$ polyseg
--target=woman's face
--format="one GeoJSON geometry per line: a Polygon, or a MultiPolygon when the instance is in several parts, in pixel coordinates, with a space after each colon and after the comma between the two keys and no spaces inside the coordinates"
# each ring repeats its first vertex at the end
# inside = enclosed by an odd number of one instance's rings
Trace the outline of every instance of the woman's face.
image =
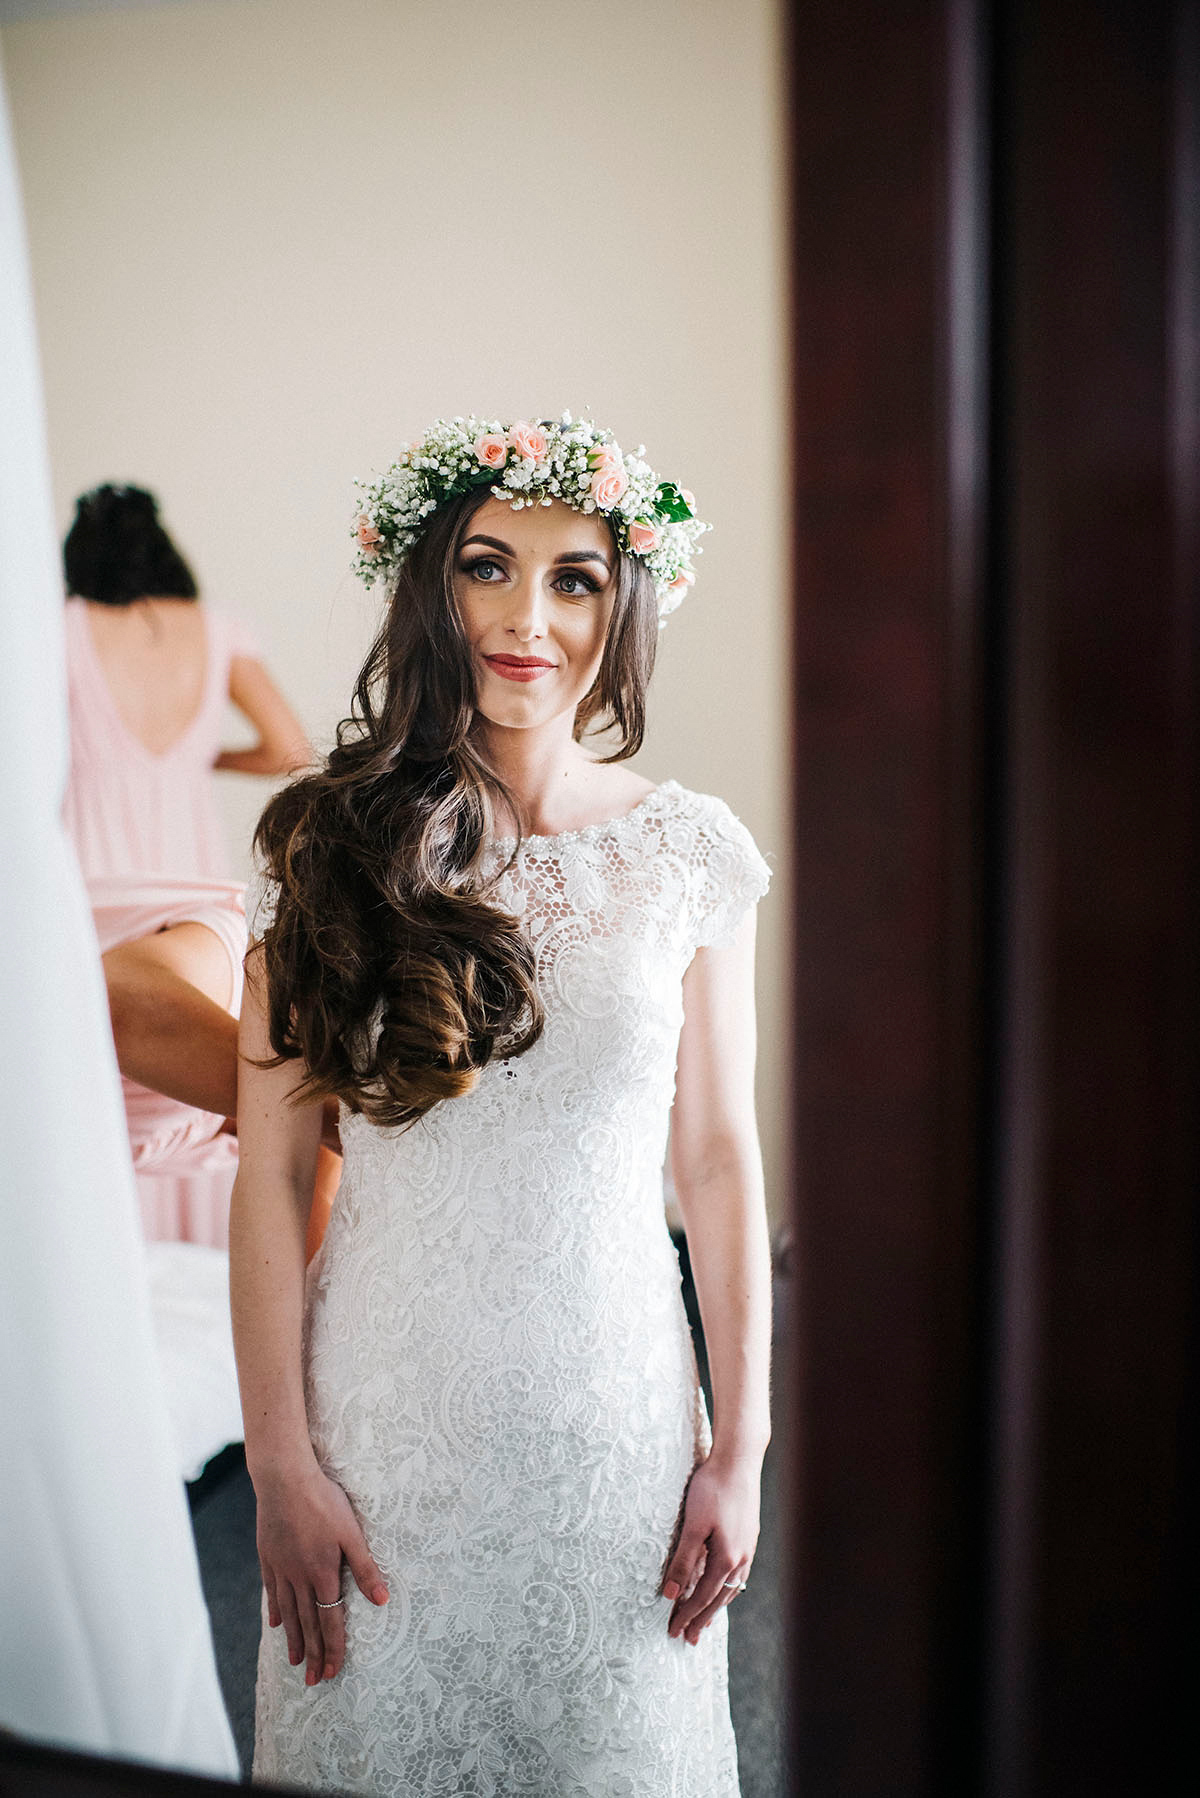
{"type": "Polygon", "coordinates": [[[597,679],[616,591],[616,558],[608,526],[599,517],[579,514],[558,500],[514,511],[508,503],[490,496],[472,516],[455,560],[454,589],[475,669],[477,711],[494,727],[529,730],[574,711],[597,679]]]}

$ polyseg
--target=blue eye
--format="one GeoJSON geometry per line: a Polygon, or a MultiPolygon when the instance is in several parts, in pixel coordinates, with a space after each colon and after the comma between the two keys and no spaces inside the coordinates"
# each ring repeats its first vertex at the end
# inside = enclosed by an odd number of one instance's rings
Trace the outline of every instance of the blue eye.
{"type": "Polygon", "coordinates": [[[498,563],[491,558],[483,557],[466,564],[466,572],[484,584],[495,584],[495,576],[503,576],[503,571],[498,563]]]}
{"type": "Polygon", "coordinates": [[[572,571],[566,571],[559,579],[559,587],[566,597],[584,597],[597,591],[596,585],[588,576],[572,571]],[[569,588],[563,586],[564,581],[575,584],[569,588]]]}

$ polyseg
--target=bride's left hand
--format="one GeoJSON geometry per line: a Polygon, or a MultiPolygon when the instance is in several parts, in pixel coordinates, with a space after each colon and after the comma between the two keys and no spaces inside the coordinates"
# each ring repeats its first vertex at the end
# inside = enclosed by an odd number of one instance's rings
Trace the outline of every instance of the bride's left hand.
{"type": "Polygon", "coordinates": [[[667,1632],[673,1637],[683,1636],[693,1646],[721,1609],[731,1601],[747,1578],[759,1535],[761,1459],[753,1457],[724,1462],[712,1454],[694,1470],[687,1489],[680,1539],[666,1569],[661,1587],[664,1596],[674,1601],[667,1632]]]}

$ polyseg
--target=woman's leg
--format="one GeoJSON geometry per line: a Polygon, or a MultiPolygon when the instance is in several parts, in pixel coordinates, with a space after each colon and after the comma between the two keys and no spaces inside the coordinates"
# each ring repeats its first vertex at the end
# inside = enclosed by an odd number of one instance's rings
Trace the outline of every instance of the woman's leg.
{"type": "Polygon", "coordinates": [[[216,934],[200,923],[184,922],[114,948],[102,956],[118,1064],[126,1078],[199,1110],[235,1119],[237,1099],[237,1021],[226,1008],[233,990],[228,952],[216,934]]]}
{"type": "MultiPolygon", "coordinates": [[[[230,1132],[236,1129],[237,1089],[237,1022],[226,1009],[233,989],[228,953],[217,935],[202,924],[185,921],[113,949],[102,956],[119,1069],[129,1080],[201,1111],[223,1115],[230,1132]]],[[[342,1174],[336,1101],[327,1104],[306,1245],[309,1260],[320,1245],[342,1174]]]]}

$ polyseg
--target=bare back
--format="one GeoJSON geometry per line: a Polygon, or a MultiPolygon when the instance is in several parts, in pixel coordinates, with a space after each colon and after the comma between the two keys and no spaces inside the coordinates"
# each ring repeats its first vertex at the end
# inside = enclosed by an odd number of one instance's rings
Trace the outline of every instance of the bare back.
{"type": "Polygon", "coordinates": [[[88,631],[106,683],[125,728],[152,754],[161,755],[180,739],[198,716],[204,697],[208,661],[205,616],[199,603],[174,599],[147,598],[119,607],[90,602],[85,606],[88,631]]]}

